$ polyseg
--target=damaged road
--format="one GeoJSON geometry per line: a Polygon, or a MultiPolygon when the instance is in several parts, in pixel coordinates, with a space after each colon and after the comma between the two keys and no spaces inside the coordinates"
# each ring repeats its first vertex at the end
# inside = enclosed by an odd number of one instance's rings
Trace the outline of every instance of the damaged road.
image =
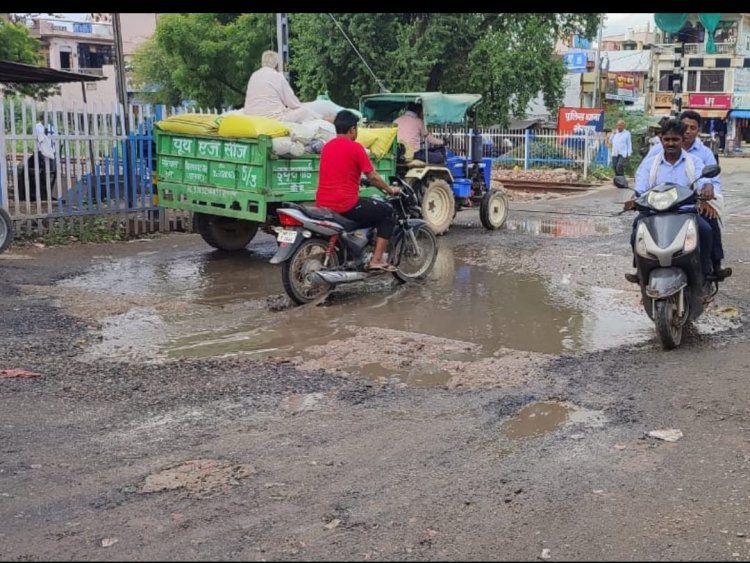
{"type": "Polygon", "coordinates": [[[513,202],[507,230],[483,231],[475,211],[463,211],[449,234],[440,238],[442,262],[428,285],[400,288],[383,285],[338,291],[326,306],[307,309],[286,306],[278,272],[267,263],[275,243],[260,236],[241,257],[216,256],[196,235],[167,235],[150,241],[57,248],[15,247],[0,260],[0,370],[23,370],[39,377],[0,377],[0,554],[4,560],[535,560],[750,560],[750,505],[748,498],[750,405],[747,388],[750,346],[742,320],[748,305],[748,200],[742,182],[748,167],[743,159],[725,159],[722,178],[731,212],[725,235],[728,262],[735,270],[709,311],[676,351],[664,352],[638,302],[638,291],[622,279],[630,267],[628,236],[632,216],[613,217],[626,194],[610,188],[562,199],[513,202]]]}

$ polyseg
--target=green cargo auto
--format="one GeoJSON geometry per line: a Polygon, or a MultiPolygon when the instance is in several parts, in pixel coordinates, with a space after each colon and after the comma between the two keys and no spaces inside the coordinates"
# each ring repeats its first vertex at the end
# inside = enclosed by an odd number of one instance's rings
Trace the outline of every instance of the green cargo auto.
{"type": "MultiPolygon", "coordinates": [[[[276,209],[286,202],[314,202],[318,182],[320,154],[306,154],[296,157],[279,156],[273,153],[271,137],[261,135],[257,138],[228,138],[178,134],[155,129],[159,207],[193,211],[195,228],[209,245],[222,250],[239,250],[245,248],[260,229],[269,231],[278,224],[276,209]]],[[[372,159],[375,169],[384,178],[395,175],[397,145],[394,141],[391,151],[379,160],[372,159]]],[[[362,187],[362,196],[382,195],[376,188],[362,187]]]]}

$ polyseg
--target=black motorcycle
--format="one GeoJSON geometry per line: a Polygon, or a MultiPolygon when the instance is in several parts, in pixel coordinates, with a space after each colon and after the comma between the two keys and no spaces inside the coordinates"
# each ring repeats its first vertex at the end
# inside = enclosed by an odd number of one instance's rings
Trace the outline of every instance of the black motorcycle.
{"type": "MultiPolygon", "coordinates": [[[[282,265],[282,281],[286,292],[295,303],[304,304],[323,299],[339,284],[361,281],[376,275],[382,275],[383,271],[369,271],[367,268],[373,253],[376,232],[374,228],[361,228],[355,222],[327,209],[287,202],[277,210],[280,226],[274,228],[279,246],[270,263],[282,265]]],[[[387,250],[388,262],[397,269],[392,273],[397,280],[404,282],[424,279],[433,268],[438,250],[436,236],[423,219],[412,218],[420,214],[416,193],[407,183],[396,177],[390,177],[390,184],[400,188],[400,194],[387,200],[394,210],[397,220],[395,229],[387,250]]]]}
{"type": "MultiPolygon", "coordinates": [[[[672,349],[680,344],[685,324],[698,318],[717,292],[719,280],[711,276],[705,279],[701,266],[699,235],[697,220],[699,195],[693,182],[689,187],[670,183],[660,184],[645,192],[634,200],[634,208],[642,214],[637,224],[634,249],[638,280],[641,289],[645,311],[654,322],[660,340],[664,349],[672,349]],[[691,210],[677,211],[684,206],[692,206],[691,210]]],[[[700,178],[712,178],[720,174],[720,166],[710,165],[704,168],[700,178]]],[[[614,178],[615,187],[629,189],[626,177],[618,176],[614,178]]]]}

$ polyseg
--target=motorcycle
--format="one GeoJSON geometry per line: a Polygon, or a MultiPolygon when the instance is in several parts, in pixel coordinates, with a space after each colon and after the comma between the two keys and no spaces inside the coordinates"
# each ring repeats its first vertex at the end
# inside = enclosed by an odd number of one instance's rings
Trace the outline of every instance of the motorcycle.
{"type": "Polygon", "coordinates": [[[0,208],[0,255],[9,247],[13,237],[12,222],[10,217],[6,211],[0,208]]]}
{"type": "MultiPolygon", "coordinates": [[[[646,312],[654,322],[663,349],[672,349],[680,344],[684,326],[701,315],[706,305],[712,301],[718,291],[719,280],[714,276],[704,277],[701,266],[699,236],[697,220],[699,195],[695,187],[696,181],[702,178],[713,178],[721,172],[720,166],[710,165],[704,168],[701,176],[688,187],[671,183],[661,183],[634,199],[634,210],[640,211],[643,215],[637,222],[634,250],[638,281],[641,289],[643,306],[646,312]],[[693,210],[678,212],[679,207],[694,205],[693,210]]],[[[616,176],[613,184],[620,189],[630,189],[624,176],[616,176]]]]}
{"type": "MultiPolygon", "coordinates": [[[[357,223],[330,210],[288,202],[276,210],[280,225],[274,228],[279,246],[270,263],[282,265],[282,282],[286,292],[293,302],[300,305],[324,300],[337,285],[364,280],[377,275],[382,275],[384,271],[368,271],[368,266],[374,249],[376,232],[374,228],[361,228],[357,223]]],[[[397,217],[396,225],[387,250],[387,262],[395,267],[393,276],[402,283],[424,279],[433,268],[438,252],[436,236],[424,220],[415,217],[421,216],[416,192],[409,184],[396,177],[389,177],[390,184],[400,188],[400,194],[387,199],[397,217]]]]}

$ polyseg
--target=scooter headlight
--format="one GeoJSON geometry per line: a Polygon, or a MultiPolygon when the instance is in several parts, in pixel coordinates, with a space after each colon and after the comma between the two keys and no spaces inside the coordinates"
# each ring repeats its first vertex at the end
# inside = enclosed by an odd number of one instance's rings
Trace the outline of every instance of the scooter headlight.
{"type": "Polygon", "coordinates": [[[648,194],[647,201],[650,207],[656,210],[661,211],[668,209],[678,200],[677,188],[672,188],[663,192],[656,192],[652,191],[648,194]]]}
{"type": "Polygon", "coordinates": [[[647,249],[646,244],[647,228],[644,223],[639,223],[636,231],[635,248],[636,253],[640,256],[646,258],[650,258],[651,256],[647,249]]]}
{"type": "Polygon", "coordinates": [[[687,225],[686,235],[683,247],[683,253],[689,253],[695,250],[698,243],[698,236],[695,221],[690,220],[687,225]]]}

